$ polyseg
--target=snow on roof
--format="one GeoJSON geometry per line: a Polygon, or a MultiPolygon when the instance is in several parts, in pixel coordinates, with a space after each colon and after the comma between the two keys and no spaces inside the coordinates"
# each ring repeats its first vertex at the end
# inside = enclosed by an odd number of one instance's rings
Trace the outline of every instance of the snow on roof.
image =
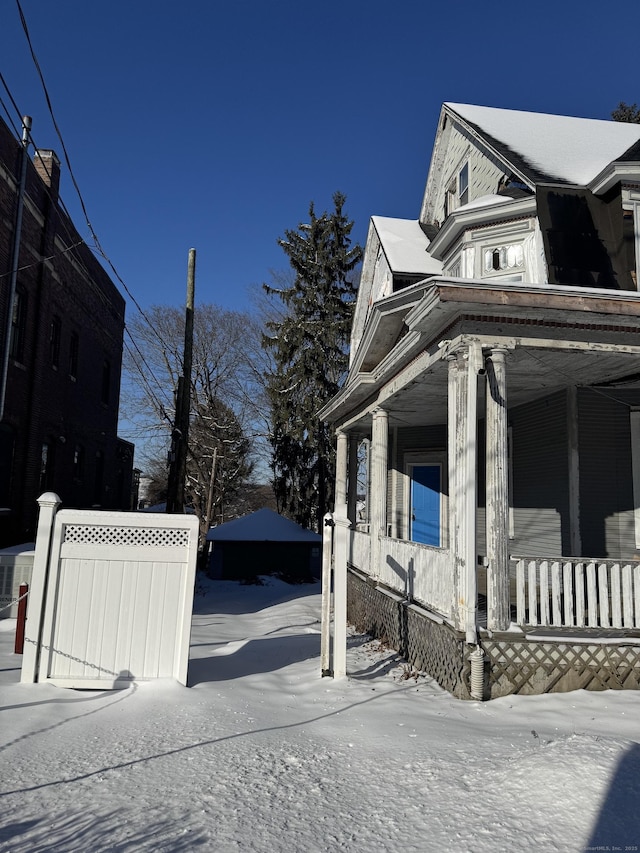
{"type": "Polygon", "coordinates": [[[610,163],[619,158],[629,148],[640,139],[640,125],[606,120],[599,120],[452,103],[444,105],[465,120],[518,154],[529,164],[550,178],[585,186],[610,163]]]}
{"type": "Polygon", "coordinates": [[[508,196],[493,194],[488,194],[479,197],[468,203],[457,208],[457,212],[466,210],[470,210],[475,208],[489,206],[506,202],[513,201],[512,197],[508,196]]]}
{"type": "Polygon", "coordinates": [[[305,542],[319,544],[322,540],[322,536],[304,528],[292,521],[267,508],[264,508],[246,516],[225,523],[209,530],[206,537],[207,541],[244,541],[305,542]]]}
{"type": "Polygon", "coordinates": [[[443,265],[428,254],[429,241],[417,220],[409,220],[377,216],[371,217],[392,272],[431,275],[441,273],[443,265]]]}

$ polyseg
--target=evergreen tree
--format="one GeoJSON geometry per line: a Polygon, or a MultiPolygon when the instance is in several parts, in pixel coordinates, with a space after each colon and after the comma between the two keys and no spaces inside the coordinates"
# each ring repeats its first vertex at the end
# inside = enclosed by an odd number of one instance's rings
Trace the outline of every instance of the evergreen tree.
{"type": "Polygon", "coordinates": [[[333,195],[334,211],[317,216],[312,201],[309,211],[309,222],[287,231],[279,243],[288,257],[294,276],[292,285],[279,288],[264,285],[266,292],[279,298],[286,308],[284,316],[267,322],[262,344],[271,352],[273,366],[265,376],[271,412],[271,440],[274,487],[279,510],[304,526],[321,530],[322,520],[333,500],[335,457],[333,437],[326,424],[320,422],[317,411],[338,391],[348,366],[347,348],[357,287],[352,273],[363,256],[360,245],[351,246],[350,235],[353,225],[343,212],[345,196],[338,192],[333,195]]]}
{"type": "Polygon", "coordinates": [[[611,115],[612,119],[619,122],[636,123],[640,123],[640,109],[636,103],[629,105],[624,102],[620,102],[615,110],[612,111],[611,115]]]}

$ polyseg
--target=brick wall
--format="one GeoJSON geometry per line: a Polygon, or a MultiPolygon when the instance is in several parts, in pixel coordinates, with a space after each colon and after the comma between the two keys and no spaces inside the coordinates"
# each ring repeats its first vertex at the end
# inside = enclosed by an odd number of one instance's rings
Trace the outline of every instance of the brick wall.
{"type": "MultiPolygon", "coordinates": [[[[0,431],[5,453],[0,447],[0,490],[4,489],[0,503],[0,545],[33,539],[37,510],[36,500],[42,490],[42,447],[48,442],[49,471],[44,487],[57,492],[66,506],[82,508],[98,505],[108,508],[130,508],[122,505],[122,451],[116,441],[125,303],[118,290],[59,206],[57,192],[57,159],[52,152],[43,152],[42,163],[28,165],[17,287],[21,301],[26,305],[23,354],[9,362],[4,416],[0,431]],[[9,483],[1,464],[12,436],[13,448],[9,483]],[[46,171],[53,171],[53,181],[49,180],[46,171]],[[77,348],[77,360],[71,357],[77,348]]],[[[20,153],[20,145],[8,128],[0,121],[0,339],[4,350],[20,153]]]]}

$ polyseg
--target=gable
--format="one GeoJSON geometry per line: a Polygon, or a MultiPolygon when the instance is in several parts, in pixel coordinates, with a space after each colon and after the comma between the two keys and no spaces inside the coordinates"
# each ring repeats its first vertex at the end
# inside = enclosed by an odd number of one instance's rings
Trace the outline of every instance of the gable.
{"type": "Polygon", "coordinates": [[[483,195],[500,194],[516,198],[527,192],[531,193],[540,182],[584,186],[597,177],[611,162],[621,158],[629,159],[640,138],[640,125],[477,106],[446,103],[442,108],[420,216],[420,222],[441,226],[452,208],[447,199],[459,192],[459,175],[468,163],[469,198],[457,200],[456,208],[483,195]]]}
{"type": "Polygon", "coordinates": [[[373,304],[428,277],[442,273],[442,264],[428,253],[429,240],[417,220],[409,220],[372,215],[365,247],[363,264],[351,336],[350,361],[351,365],[360,344],[369,312],[373,304]]]}

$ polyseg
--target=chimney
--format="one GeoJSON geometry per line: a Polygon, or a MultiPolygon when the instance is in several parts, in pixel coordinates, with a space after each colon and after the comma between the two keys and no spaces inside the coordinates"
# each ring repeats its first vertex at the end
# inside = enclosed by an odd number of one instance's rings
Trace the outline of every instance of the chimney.
{"type": "Polygon", "coordinates": [[[37,173],[45,184],[50,188],[52,198],[57,201],[59,189],[60,175],[60,162],[54,151],[42,149],[35,152],[34,159],[34,163],[37,173]]]}

